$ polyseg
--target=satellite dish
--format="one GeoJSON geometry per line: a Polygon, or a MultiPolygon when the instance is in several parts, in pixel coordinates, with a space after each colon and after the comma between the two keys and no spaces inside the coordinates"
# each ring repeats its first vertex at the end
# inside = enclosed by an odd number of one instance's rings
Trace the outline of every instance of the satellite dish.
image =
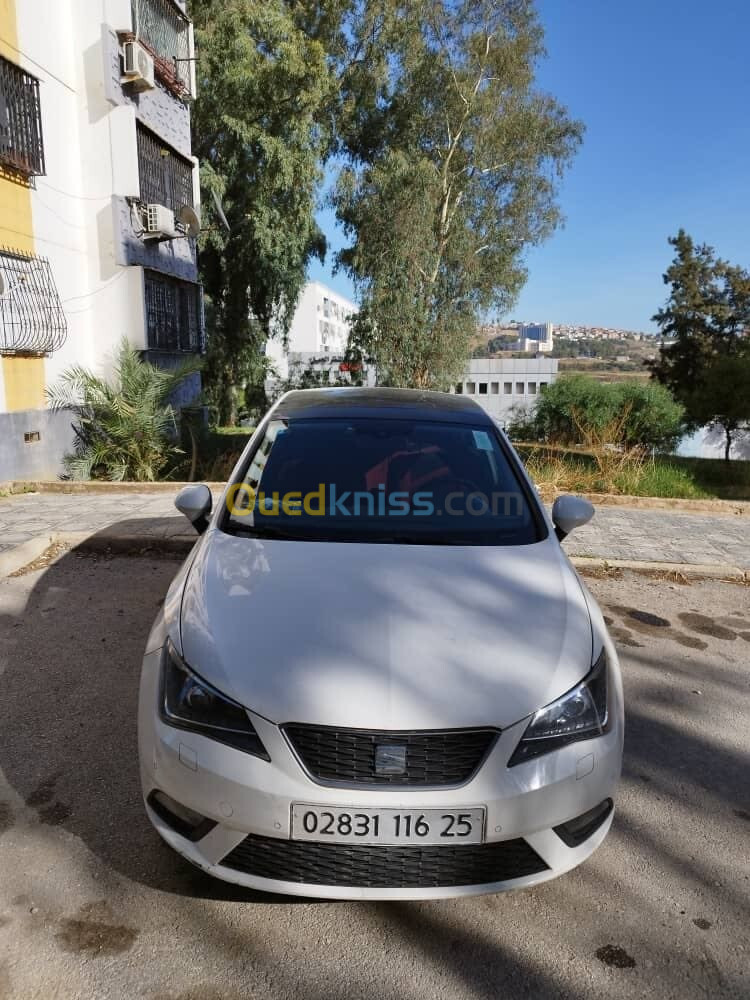
{"type": "Polygon", "coordinates": [[[197,213],[189,206],[185,205],[180,210],[178,216],[178,220],[185,228],[187,236],[193,238],[197,237],[200,231],[200,219],[197,213]]]}

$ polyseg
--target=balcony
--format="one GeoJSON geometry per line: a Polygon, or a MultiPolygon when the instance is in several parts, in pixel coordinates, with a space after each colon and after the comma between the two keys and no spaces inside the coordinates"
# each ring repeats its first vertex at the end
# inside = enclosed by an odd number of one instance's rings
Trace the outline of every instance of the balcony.
{"type": "Polygon", "coordinates": [[[173,0],[131,0],[132,12],[133,38],[145,46],[154,58],[155,72],[159,80],[175,95],[183,98],[195,96],[191,21],[173,0]]]}
{"type": "Polygon", "coordinates": [[[49,354],[61,347],[67,337],[67,323],[48,259],[0,246],[0,354],[49,354]]]}

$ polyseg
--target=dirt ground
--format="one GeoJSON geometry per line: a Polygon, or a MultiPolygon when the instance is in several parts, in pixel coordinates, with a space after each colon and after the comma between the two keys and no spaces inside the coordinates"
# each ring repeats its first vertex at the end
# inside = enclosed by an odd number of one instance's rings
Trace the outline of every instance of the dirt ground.
{"type": "Polygon", "coordinates": [[[137,771],[135,711],[140,660],[146,635],[177,565],[172,559],[87,557],[61,550],[55,562],[0,582],[0,999],[145,997],[151,1000],[227,1000],[270,997],[315,1000],[533,997],[632,998],[750,998],[750,588],[714,582],[683,584],[631,576],[586,580],[608,618],[622,658],[627,720],[625,768],[612,832],[600,850],[579,869],[536,889],[502,895],[426,903],[331,903],[262,896],[221,884],[196,871],[161,843],[142,811],[137,771]]]}

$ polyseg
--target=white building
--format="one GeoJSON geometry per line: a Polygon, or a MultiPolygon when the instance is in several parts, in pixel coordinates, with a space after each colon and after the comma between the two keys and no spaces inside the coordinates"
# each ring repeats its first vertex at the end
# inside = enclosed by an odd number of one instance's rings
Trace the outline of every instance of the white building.
{"type": "MultiPolygon", "coordinates": [[[[351,319],[358,310],[357,305],[318,282],[308,282],[301,296],[291,327],[286,350],[280,339],[274,338],[266,344],[266,352],[276,368],[277,375],[268,379],[266,388],[271,397],[278,392],[278,383],[291,377],[298,379],[308,373],[330,383],[355,377],[364,385],[375,385],[377,374],[373,365],[365,365],[363,371],[353,372],[344,358],[351,319]]],[[[531,408],[544,388],[557,378],[558,361],[554,359],[530,357],[522,359],[470,359],[466,365],[463,380],[454,387],[454,391],[472,396],[492,415],[502,420],[508,420],[513,407],[531,408]]],[[[538,332],[551,334],[551,324],[543,324],[538,332]]]]}
{"type": "Polygon", "coordinates": [[[538,352],[550,352],[553,348],[553,326],[552,322],[541,323],[523,324],[518,327],[518,340],[514,349],[518,350],[538,352]]]}
{"type": "Polygon", "coordinates": [[[455,392],[471,396],[490,414],[502,421],[511,419],[511,411],[532,408],[545,388],[556,380],[558,372],[558,359],[530,358],[526,359],[471,359],[467,364],[462,381],[455,386],[455,392]]]}
{"type": "Polygon", "coordinates": [[[296,370],[307,361],[318,361],[325,366],[329,357],[342,360],[346,349],[352,319],[358,311],[358,305],[318,281],[308,281],[304,287],[299,299],[290,328],[286,348],[280,336],[271,338],[266,345],[266,355],[273,362],[280,380],[288,379],[292,368],[296,370]]]}
{"type": "MultiPolygon", "coordinates": [[[[45,407],[45,391],[73,363],[106,375],[121,339],[127,338],[150,359],[169,366],[185,354],[199,352],[203,341],[202,300],[197,278],[195,240],[171,220],[185,208],[198,211],[198,170],[191,152],[189,100],[195,93],[192,25],[181,0],[0,0],[0,480],[55,477],[71,443],[70,416],[50,413],[45,407]],[[162,235],[148,233],[146,205],[161,205],[162,235]]],[[[182,393],[187,403],[201,388],[198,378],[182,393]]]]}

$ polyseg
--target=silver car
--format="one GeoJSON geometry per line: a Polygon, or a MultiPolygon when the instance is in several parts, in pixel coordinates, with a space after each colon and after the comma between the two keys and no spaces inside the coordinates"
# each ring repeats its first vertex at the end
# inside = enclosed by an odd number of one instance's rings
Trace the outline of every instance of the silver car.
{"type": "Polygon", "coordinates": [[[623,701],[617,656],[599,609],[559,545],[565,534],[591,517],[594,509],[582,498],[560,497],[548,517],[506,436],[475,402],[458,395],[389,389],[327,389],[290,392],[275,405],[253,435],[214,511],[207,486],[185,487],[176,502],[201,535],[175,579],[149,638],[143,663],[139,715],[140,762],[146,811],[160,835],[184,857],[216,877],[260,890],[328,898],[419,899],[494,892],[537,884],[579,865],[601,844],[611,825],[623,747],[623,701]]]}

